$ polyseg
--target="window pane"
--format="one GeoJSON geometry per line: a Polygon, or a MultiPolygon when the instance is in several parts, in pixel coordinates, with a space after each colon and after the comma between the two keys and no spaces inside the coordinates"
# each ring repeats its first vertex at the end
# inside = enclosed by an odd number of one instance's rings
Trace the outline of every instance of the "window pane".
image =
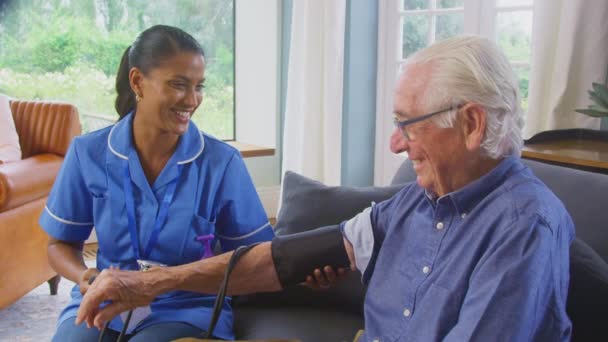
{"type": "Polygon", "coordinates": [[[497,7],[516,6],[520,6],[533,5],[533,0],[497,0],[497,7]]]}
{"type": "Polygon", "coordinates": [[[522,98],[522,107],[525,113],[527,111],[528,105],[529,78],[530,76],[530,65],[526,66],[520,66],[513,68],[518,78],[519,86],[520,93],[522,98]]]}
{"type": "Polygon", "coordinates": [[[403,10],[409,10],[428,9],[429,7],[429,0],[403,0],[402,6],[403,5],[403,10]]]}
{"type": "Polygon", "coordinates": [[[425,15],[412,15],[403,17],[403,31],[402,54],[402,58],[406,58],[415,52],[423,48],[427,45],[427,40],[429,24],[429,18],[425,15]]]}
{"type": "Polygon", "coordinates": [[[515,12],[499,12],[497,16],[497,25],[498,43],[511,61],[520,61],[529,62],[531,51],[532,12],[533,11],[517,11],[515,12]]]}
{"type": "Polygon", "coordinates": [[[458,35],[463,33],[464,29],[464,13],[453,13],[455,14],[441,15],[437,16],[436,25],[436,35],[435,39],[440,40],[458,35]]]}
{"type": "Polygon", "coordinates": [[[233,97],[233,63],[234,59],[233,12],[233,1],[219,0],[168,0],[146,1],[138,0],[106,1],[90,0],[68,1],[29,0],[9,2],[0,14],[0,30],[2,37],[0,47],[0,91],[19,99],[57,100],[70,102],[79,108],[84,133],[113,123],[118,117],[114,109],[115,89],[115,75],[123,52],[141,31],[155,24],[165,24],[179,27],[191,34],[202,44],[206,54],[206,85],[203,102],[192,119],[198,127],[219,138],[232,139],[234,130],[233,97]]]}
{"type": "Polygon", "coordinates": [[[439,8],[463,8],[464,6],[464,0],[439,0],[437,6],[439,8]]]}

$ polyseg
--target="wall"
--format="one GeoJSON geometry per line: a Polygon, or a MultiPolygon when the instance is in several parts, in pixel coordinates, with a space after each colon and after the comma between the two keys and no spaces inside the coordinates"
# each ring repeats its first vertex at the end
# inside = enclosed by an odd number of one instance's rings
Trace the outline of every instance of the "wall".
{"type": "Polygon", "coordinates": [[[269,217],[276,217],[280,188],[281,143],[280,90],[281,71],[278,66],[281,59],[281,40],[282,36],[281,23],[282,18],[281,0],[235,0],[235,24],[235,75],[236,139],[241,142],[275,148],[275,156],[245,158],[245,163],[257,189],[261,200],[269,217]]]}

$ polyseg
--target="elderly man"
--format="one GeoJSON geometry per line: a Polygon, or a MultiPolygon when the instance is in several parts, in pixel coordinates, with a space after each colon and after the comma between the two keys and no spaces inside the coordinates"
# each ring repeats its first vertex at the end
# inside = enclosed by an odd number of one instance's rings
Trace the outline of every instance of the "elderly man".
{"type": "MultiPolygon", "coordinates": [[[[407,185],[392,198],[367,209],[342,225],[345,245],[352,264],[361,271],[368,290],[365,301],[365,333],[360,340],[473,341],[568,341],[571,333],[571,325],[565,310],[569,276],[569,246],[574,234],[573,224],[561,201],[519,161],[523,121],[517,82],[508,60],[493,43],[481,37],[459,37],[436,43],[409,58],[395,91],[394,111],[396,130],[391,142],[393,151],[407,151],[417,175],[417,182],[407,185]]],[[[200,262],[141,273],[106,270],[88,291],[77,319],[97,326],[126,309],[147,304],[157,295],[173,289],[207,292],[217,291],[229,255],[223,255],[200,262]],[[99,305],[106,298],[114,302],[100,310],[99,305]]],[[[244,257],[234,271],[229,292],[234,294],[281,289],[270,251],[270,242],[256,247],[244,257]]]]}

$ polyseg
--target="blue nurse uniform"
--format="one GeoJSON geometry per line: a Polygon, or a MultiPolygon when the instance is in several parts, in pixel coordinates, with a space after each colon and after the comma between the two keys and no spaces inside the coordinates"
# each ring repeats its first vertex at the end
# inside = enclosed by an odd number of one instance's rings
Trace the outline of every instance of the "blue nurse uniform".
{"type": "MultiPolygon", "coordinates": [[[[219,243],[224,251],[232,250],[239,246],[272,239],[273,231],[239,152],[225,143],[203,133],[191,122],[186,133],[180,138],[175,152],[153,184],[148,183],[134,147],[132,133],[133,114],[130,114],[112,126],[74,139],[69,149],[40,219],[41,226],[53,237],[60,240],[77,242],[87,240],[94,226],[98,240],[97,268],[101,270],[114,266],[124,269],[137,269],[136,254],[129,227],[125,195],[125,179],[129,180],[134,206],[134,224],[139,250],[143,253],[150,239],[157,216],[172,182],[176,182],[174,195],[168,206],[167,217],[147,258],[171,266],[193,262],[202,258],[204,245],[197,237],[213,234],[213,243],[219,243]]],[[[161,322],[184,322],[206,330],[209,321],[215,296],[183,291],[175,291],[161,295],[151,305],[152,314],[128,331],[137,331],[161,322]]],[[[214,332],[215,336],[226,339],[233,339],[230,299],[227,299],[214,332]]],[[[82,297],[77,284],[72,291],[72,300],[60,316],[59,323],[76,316],[82,297]]],[[[122,320],[118,317],[110,322],[110,329],[118,330],[122,329],[122,320]]]]}

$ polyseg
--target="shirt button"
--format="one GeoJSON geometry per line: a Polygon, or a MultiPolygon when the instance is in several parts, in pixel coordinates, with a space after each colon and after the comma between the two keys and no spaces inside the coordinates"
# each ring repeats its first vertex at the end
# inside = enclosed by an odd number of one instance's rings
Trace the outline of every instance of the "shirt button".
{"type": "Polygon", "coordinates": [[[410,310],[406,308],[403,313],[403,314],[405,317],[409,317],[411,315],[411,311],[410,310]]]}
{"type": "Polygon", "coordinates": [[[428,274],[430,272],[430,268],[428,266],[424,266],[422,270],[424,274],[428,274]]]}
{"type": "Polygon", "coordinates": [[[380,340],[378,339],[374,339],[373,342],[380,342],[380,340]]]}
{"type": "Polygon", "coordinates": [[[467,216],[467,213],[462,213],[461,216],[462,220],[463,219],[467,216]]]}
{"type": "Polygon", "coordinates": [[[438,222],[436,225],[436,227],[439,231],[440,230],[444,228],[444,224],[442,222],[438,222]]]}

